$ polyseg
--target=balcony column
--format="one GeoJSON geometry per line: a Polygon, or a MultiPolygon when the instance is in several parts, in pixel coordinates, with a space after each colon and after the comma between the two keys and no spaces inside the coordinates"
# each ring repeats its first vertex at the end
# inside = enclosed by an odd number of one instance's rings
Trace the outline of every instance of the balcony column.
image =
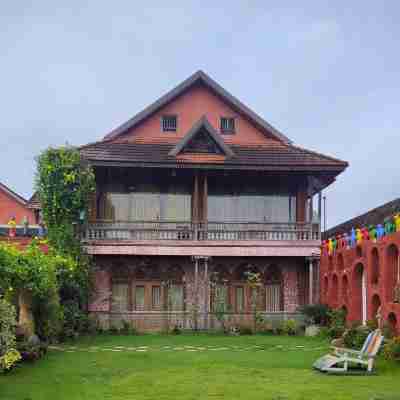
{"type": "Polygon", "coordinates": [[[204,174],[203,187],[203,221],[206,222],[208,221],[208,183],[207,174],[204,174]]]}
{"type": "Polygon", "coordinates": [[[192,213],[192,222],[196,223],[199,222],[199,176],[197,170],[194,175],[194,185],[193,194],[192,213]]]}

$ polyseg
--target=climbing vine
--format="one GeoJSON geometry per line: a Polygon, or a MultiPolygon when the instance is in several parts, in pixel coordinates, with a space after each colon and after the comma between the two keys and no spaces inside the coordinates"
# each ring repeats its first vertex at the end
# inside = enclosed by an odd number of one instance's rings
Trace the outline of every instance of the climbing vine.
{"type": "Polygon", "coordinates": [[[81,158],[78,148],[66,146],[58,148],[49,148],[40,155],[37,160],[36,188],[41,202],[43,218],[48,234],[49,243],[60,253],[74,258],[79,268],[72,270],[60,268],[58,275],[61,301],[76,300],[81,306],[87,300],[88,292],[89,259],[83,250],[79,236],[78,231],[86,222],[89,210],[90,199],[95,187],[95,180],[93,170],[81,158]]]}
{"type": "Polygon", "coordinates": [[[77,255],[81,253],[79,239],[76,235],[74,230],[77,225],[85,222],[89,209],[90,197],[95,188],[94,174],[91,168],[81,160],[79,150],[73,147],[62,147],[58,148],[48,148],[38,157],[37,163],[36,187],[42,207],[43,219],[47,229],[49,241],[59,252],[77,255]]]}

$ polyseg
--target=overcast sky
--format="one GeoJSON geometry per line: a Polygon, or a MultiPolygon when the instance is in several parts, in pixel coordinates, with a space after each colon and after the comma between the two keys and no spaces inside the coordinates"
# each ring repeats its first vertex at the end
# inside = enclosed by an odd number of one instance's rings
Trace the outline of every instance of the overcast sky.
{"type": "Polygon", "coordinates": [[[400,1],[373,1],[240,1],[99,1],[70,0],[66,2],[45,0],[37,1],[2,1],[0,12],[0,152],[0,180],[27,198],[32,194],[36,155],[47,147],[68,143],[78,145],[97,140],[197,70],[202,69],[233,94],[299,145],[350,161],[350,166],[326,192],[329,208],[327,225],[332,226],[399,196],[400,168],[400,73],[400,1]]]}

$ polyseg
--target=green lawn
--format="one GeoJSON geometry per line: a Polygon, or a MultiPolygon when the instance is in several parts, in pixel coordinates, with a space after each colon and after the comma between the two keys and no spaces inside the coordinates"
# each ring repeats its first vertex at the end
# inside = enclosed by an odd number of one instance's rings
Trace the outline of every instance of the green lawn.
{"type": "Polygon", "coordinates": [[[134,336],[111,336],[105,335],[94,338],[85,338],[76,343],[51,350],[45,358],[34,364],[24,364],[9,374],[0,376],[0,400],[66,400],[85,399],[89,400],[190,399],[328,399],[376,400],[400,399],[400,366],[379,359],[377,365],[378,376],[357,376],[349,377],[327,376],[311,370],[311,365],[315,359],[327,351],[327,341],[302,337],[254,336],[230,337],[208,335],[158,336],[154,335],[134,336]]]}

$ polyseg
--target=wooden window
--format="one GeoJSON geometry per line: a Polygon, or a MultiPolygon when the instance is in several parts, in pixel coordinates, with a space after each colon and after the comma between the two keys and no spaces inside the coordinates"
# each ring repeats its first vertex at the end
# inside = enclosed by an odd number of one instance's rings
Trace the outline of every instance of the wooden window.
{"type": "Polygon", "coordinates": [[[214,288],[211,295],[211,308],[213,312],[228,312],[230,308],[229,302],[228,287],[228,286],[220,284],[219,284],[214,287],[214,288]]]}
{"type": "Polygon", "coordinates": [[[221,117],[220,122],[220,127],[221,133],[226,134],[231,134],[235,133],[235,120],[234,118],[226,117],[221,117]]]}
{"type": "Polygon", "coordinates": [[[176,132],[177,128],[177,116],[175,115],[164,115],[162,118],[162,131],[165,132],[176,132]]]}
{"type": "Polygon", "coordinates": [[[281,308],[281,286],[278,282],[278,284],[270,284],[266,285],[265,290],[266,288],[266,311],[269,312],[277,312],[282,311],[281,308]]]}
{"type": "Polygon", "coordinates": [[[128,298],[129,287],[128,283],[114,282],[112,285],[112,292],[111,311],[114,312],[124,312],[128,310],[129,299],[128,298]]]}
{"type": "Polygon", "coordinates": [[[160,310],[161,308],[161,287],[159,286],[152,286],[152,309],[155,310],[160,310]]]}
{"type": "Polygon", "coordinates": [[[244,302],[245,298],[244,293],[244,287],[242,286],[237,286],[235,289],[235,311],[239,313],[244,312],[244,302]]]}
{"type": "Polygon", "coordinates": [[[135,309],[139,311],[143,311],[145,308],[145,287],[143,286],[136,286],[135,289],[135,309]]]}
{"type": "Polygon", "coordinates": [[[183,311],[184,307],[184,294],[183,285],[181,284],[174,284],[169,287],[169,299],[171,310],[176,311],[183,311]]]}

